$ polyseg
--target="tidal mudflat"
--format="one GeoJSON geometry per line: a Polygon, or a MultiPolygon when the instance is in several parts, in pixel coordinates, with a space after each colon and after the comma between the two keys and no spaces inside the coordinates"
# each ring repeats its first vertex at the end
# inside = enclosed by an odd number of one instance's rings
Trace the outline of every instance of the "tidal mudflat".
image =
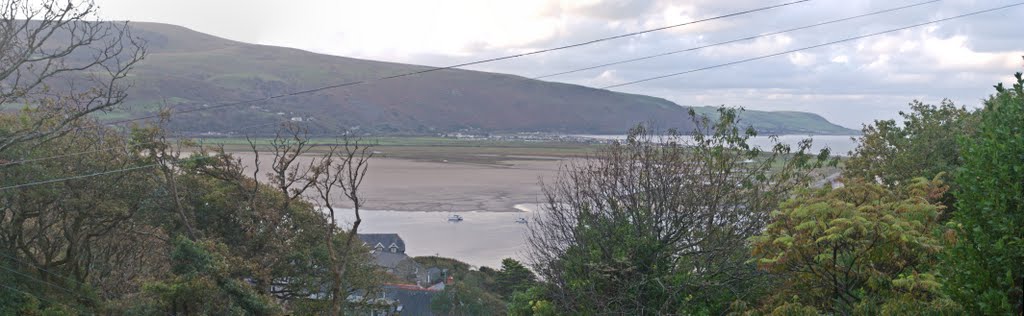
{"type": "MultiPolygon", "coordinates": [[[[541,181],[554,181],[560,166],[568,159],[553,157],[532,157],[525,159],[512,158],[499,164],[433,161],[421,161],[391,158],[374,158],[370,163],[370,169],[361,191],[365,209],[396,211],[441,212],[465,212],[472,211],[495,212],[520,212],[515,208],[515,204],[534,203],[542,200],[541,181]]],[[[242,159],[250,173],[254,170],[253,153],[235,153],[236,157],[242,159]]],[[[265,179],[265,170],[269,170],[269,156],[261,156],[261,178],[265,179]]],[[[334,201],[345,207],[350,206],[339,195],[334,201]]],[[[307,163],[313,156],[299,158],[307,163]]]]}

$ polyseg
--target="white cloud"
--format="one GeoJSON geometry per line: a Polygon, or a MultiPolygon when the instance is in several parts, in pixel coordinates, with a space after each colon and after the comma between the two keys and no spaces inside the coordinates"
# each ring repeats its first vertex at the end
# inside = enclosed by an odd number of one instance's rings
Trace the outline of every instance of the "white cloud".
{"type": "Polygon", "coordinates": [[[796,52],[788,54],[788,58],[790,62],[797,66],[806,67],[815,64],[816,60],[816,55],[808,53],[799,52],[796,52]]]}
{"type": "MultiPolygon", "coordinates": [[[[103,14],[111,18],[173,23],[236,40],[286,46],[353,57],[433,65],[445,65],[586,41],[593,39],[746,10],[767,5],[763,0],[527,0],[515,1],[481,0],[368,1],[358,0],[251,0],[247,2],[195,0],[161,1],[97,0],[103,14]]],[[[998,79],[1009,83],[1009,75],[1022,69],[1019,21],[1024,20],[1024,6],[777,57],[624,87],[620,90],[665,97],[682,104],[718,104],[741,105],[753,109],[788,109],[813,111],[851,127],[873,119],[894,117],[913,97],[935,102],[947,97],[975,107],[998,79]]],[[[841,2],[811,2],[566,50],[472,67],[476,69],[533,76],[719,42],[895,7],[893,1],[865,0],[841,2]]],[[[551,80],[600,86],[716,65],[1012,3],[1008,0],[947,0],[935,4],[847,22],[649,60],[556,77],[551,80]]]]}
{"type": "Polygon", "coordinates": [[[605,70],[595,77],[589,80],[590,85],[599,87],[617,84],[624,82],[621,78],[617,77],[614,70],[605,70]]]}

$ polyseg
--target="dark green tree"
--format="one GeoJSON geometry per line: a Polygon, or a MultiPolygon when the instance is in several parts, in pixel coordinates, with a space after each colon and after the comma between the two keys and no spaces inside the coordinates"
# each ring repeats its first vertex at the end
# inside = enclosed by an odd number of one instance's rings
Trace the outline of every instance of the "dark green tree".
{"type": "Polygon", "coordinates": [[[431,302],[431,308],[434,312],[445,315],[497,315],[502,314],[505,310],[505,303],[498,297],[492,293],[487,292],[481,285],[471,280],[457,281],[453,284],[446,287],[445,290],[435,295],[431,302]]]}
{"type": "Polygon", "coordinates": [[[247,263],[237,258],[232,258],[224,245],[211,241],[194,242],[180,236],[173,241],[174,247],[172,254],[172,276],[166,279],[149,283],[144,288],[144,301],[129,309],[129,313],[136,314],[235,315],[272,315],[280,312],[271,297],[262,295],[246,282],[247,263]]]}
{"type": "MultiPolygon", "coordinates": [[[[900,112],[902,123],[895,120],[878,120],[862,129],[863,134],[859,139],[858,147],[850,153],[850,157],[845,163],[844,176],[848,178],[862,178],[868,181],[877,181],[890,188],[899,188],[904,186],[916,177],[932,178],[942,173],[950,177],[961,164],[958,136],[972,134],[978,117],[962,106],[957,106],[949,100],[944,100],[937,106],[916,101],[910,102],[910,112],[900,112]]],[[[943,202],[948,206],[953,206],[949,200],[943,202]]]]}
{"type": "Polygon", "coordinates": [[[543,211],[531,222],[528,240],[532,268],[548,283],[549,297],[561,314],[681,314],[722,313],[733,300],[754,298],[762,294],[767,282],[748,260],[747,239],[763,229],[770,211],[794,189],[808,183],[808,170],[829,160],[827,150],[816,155],[808,154],[809,141],[802,142],[797,149],[779,143],[766,151],[746,143],[757,132],[740,124],[740,110],[721,108],[717,120],[694,116],[697,127],[690,139],[675,131],[659,135],[640,126],[632,130],[627,140],[601,149],[593,159],[576,163],[565,168],[556,182],[544,185],[546,199],[543,211]]]}
{"type": "Polygon", "coordinates": [[[959,188],[955,193],[957,210],[950,225],[959,237],[946,258],[947,291],[973,314],[1003,315],[1024,313],[1024,212],[1024,78],[1017,72],[1015,83],[1009,89],[1001,84],[996,86],[996,94],[987,99],[981,114],[977,133],[972,137],[962,137],[959,143],[964,163],[956,178],[959,188]]]}
{"type": "Polygon", "coordinates": [[[496,280],[497,292],[504,297],[509,298],[515,291],[522,291],[528,289],[536,283],[536,275],[516,259],[506,258],[502,260],[502,266],[496,276],[496,280]]]}

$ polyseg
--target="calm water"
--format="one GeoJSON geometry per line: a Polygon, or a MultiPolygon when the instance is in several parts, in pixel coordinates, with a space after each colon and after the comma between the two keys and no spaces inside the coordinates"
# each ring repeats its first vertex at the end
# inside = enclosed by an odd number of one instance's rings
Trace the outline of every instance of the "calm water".
{"type": "MultiPolygon", "coordinates": [[[[523,256],[526,229],[527,225],[516,223],[516,219],[523,217],[528,219],[532,217],[530,212],[486,212],[482,211],[450,213],[446,212],[420,212],[374,211],[362,210],[362,220],[359,231],[363,233],[398,233],[405,241],[407,252],[410,256],[438,255],[444,257],[450,257],[477,266],[500,267],[501,259],[509,257],[522,260],[523,256]],[[451,214],[459,214],[465,219],[460,222],[448,222],[447,217],[451,214]]],[[[350,210],[340,210],[338,217],[342,227],[350,227],[354,216],[350,210]]],[[[516,205],[519,209],[530,210],[535,208],[528,205],[516,205]]]]}
{"type": "MultiPolygon", "coordinates": [[[[804,135],[779,135],[778,142],[789,145],[795,148],[800,141],[807,138],[812,138],[812,152],[815,153],[821,149],[826,147],[830,148],[833,155],[838,155],[845,156],[851,151],[856,148],[857,142],[851,137],[859,137],[859,135],[820,135],[816,136],[804,135]]],[[[759,136],[751,138],[748,142],[750,145],[759,147],[765,150],[770,150],[774,144],[769,136],[759,136]]],[[[610,140],[624,140],[627,135],[575,135],[573,136],[610,140]]],[[[682,136],[683,139],[692,140],[690,136],[682,136]]]]}
{"type": "MultiPolygon", "coordinates": [[[[515,222],[520,217],[531,219],[538,207],[534,204],[520,204],[515,207],[526,212],[491,212],[485,211],[457,212],[465,218],[462,222],[448,222],[447,217],[453,213],[445,212],[420,212],[372,210],[364,210],[360,233],[398,233],[406,243],[407,253],[411,256],[437,255],[454,258],[476,266],[499,267],[501,259],[509,257],[522,260],[524,258],[526,225],[515,222]]],[[[856,142],[851,140],[851,136],[814,136],[813,150],[818,150],[827,146],[836,154],[844,155],[855,148],[856,142]]],[[[338,215],[342,227],[350,227],[354,216],[350,210],[341,210],[338,215]]],[[[801,140],[810,136],[796,135],[779,136],[780,142],[794,146],[801,140]]],[[[773,142],[767,137],[757,137],[750,140],[751,145],[769,149],[773,142]]],[[[624,135],[585,135],[589,137],[604,139],[625,139],[624,135]]]]}

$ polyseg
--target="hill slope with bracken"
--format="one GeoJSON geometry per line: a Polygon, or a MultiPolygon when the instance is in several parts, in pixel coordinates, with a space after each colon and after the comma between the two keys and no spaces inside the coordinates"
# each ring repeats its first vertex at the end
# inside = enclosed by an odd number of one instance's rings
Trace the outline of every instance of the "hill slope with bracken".
{"type": "MultiPolygon", "coordinates": [[[[596,133],[620,134],[639,122],[651,122],[659,126],[688,130],[692,127],[685,108],[662,98],[614,92],[568,84],[532,80],[512,75],[453,69],[275,99],[271,101],[175,115],[169,127],[185,133],[222,133],[250,126],[249,133],[269,133],[274,121],[302,118],[314,133],[335,133],[348,129],[377,134],[429,134],[454,131],[596,133]]],[[[327,85],[382,77],[422,70],[430,67],[332,56],[288,48],[243,43],[220,38],[172,25],[152,23],[131,23],[133,34],[147,41],[148,57],[135,69],[129,100],[124,108],[104,115],[108,119],[124,119],[153,113],[161,106],[184,109],[210,106],[315,88],[327,85]]],[[[797,126],[772,129],[778,134],[807,128],[797,126]]],[[[822,122],[814,123],[836,126],[818,117],[822,122]]]]}

